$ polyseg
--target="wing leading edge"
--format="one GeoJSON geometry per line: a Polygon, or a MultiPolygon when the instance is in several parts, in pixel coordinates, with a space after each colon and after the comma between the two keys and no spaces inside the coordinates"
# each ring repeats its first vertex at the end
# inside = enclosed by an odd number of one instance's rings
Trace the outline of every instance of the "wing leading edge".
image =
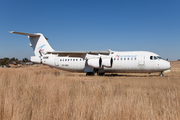
{"type": "Polygon", "coordinates": [[[87,54],[91,54],[96,55],[100,54],[109,55],[110,53],[110,51],[47,51],[46,55],[47,54],[58,54],[58,56],[65,56],[78,57],[85,56],[87,54]]]}

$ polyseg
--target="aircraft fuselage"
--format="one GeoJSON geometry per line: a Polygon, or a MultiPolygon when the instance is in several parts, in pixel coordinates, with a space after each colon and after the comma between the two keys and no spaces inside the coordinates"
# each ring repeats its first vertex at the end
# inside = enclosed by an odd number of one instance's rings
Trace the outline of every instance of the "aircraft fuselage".
{"type": "Polygon", "coordinates": [[[108,67],[102,65],[98,65],[98,67],[94,67],[93,65],[88,65],[88,60],[91,59],[97,59],[98,62],[99,60],[99,59],[104,57],[104,55],[91,55],[91,57],[87,57],[90,55],[88,53],[84,58],[78,57],[61,56],[61,57],[57,55],[52,55],[44,56],[42,60],[42,63],[48,65],[61,69],[69,71],[80,72],[93,72],[94,69],[101,71],[103,73],[119,73],[117,72],[125,73],[129,73],[134,72],[132,73],[137,73],[144,72],[142,73],[161,72],[170,69],[170,63],[160,58],[157,57],[160,57],[156,54],[151,52],[141,51],[123,52],[111,51],[111,54],[105,56],[113,60],[112,61],[112,66],[108,66],[108,67]]]}

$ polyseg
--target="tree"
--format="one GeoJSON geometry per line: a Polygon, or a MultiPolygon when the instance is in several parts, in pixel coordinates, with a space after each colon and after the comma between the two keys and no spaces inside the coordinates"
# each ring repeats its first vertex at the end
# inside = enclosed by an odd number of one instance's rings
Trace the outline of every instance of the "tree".
{"type": "Polygon", "coordinates": [[[25,58],[21,61],[25,62],[29,62],[30,61],[26,58],[25,58]]]}
{"type": "Polygon", "coordinates": [[[14,57],[10,59],[10,62],[15,61],[15,57],[14,57]]]}
{"type": "Polygon", "coordinates": [[[0,65],[3,65],[3,59],[0,59],[0,65]]]}
{"type": "Polygon", "coordinates": [[[0,65],[6,65],[10,62],[9,58],[5,57],[6,58],[0,59],[0,65]]]}
{"type": "Polygon", "coordinates": [[[16,62],[16,64],[19,64],[21,62],[16,58],[14,62],[16,62]]]}

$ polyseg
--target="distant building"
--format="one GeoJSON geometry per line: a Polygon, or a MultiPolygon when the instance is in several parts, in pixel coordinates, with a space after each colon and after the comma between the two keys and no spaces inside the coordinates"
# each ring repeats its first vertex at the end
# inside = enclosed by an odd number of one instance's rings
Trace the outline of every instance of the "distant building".
{"type": "Polygon", "coordinates": [[[16,66],[17,65],[16,62],[13,61],[11,62],[6,66],[13,67],[11,66],[16,66]]]}

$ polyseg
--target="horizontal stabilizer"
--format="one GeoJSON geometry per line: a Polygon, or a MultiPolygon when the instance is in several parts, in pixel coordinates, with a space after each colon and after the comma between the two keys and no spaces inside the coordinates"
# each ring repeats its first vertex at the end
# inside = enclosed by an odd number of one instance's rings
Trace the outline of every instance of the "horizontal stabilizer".
{"type": "Polygon", "coordinates": [[[35,34],[25,33],[12,31],[8,31],[11,33],[19,34],[23,35],[32,36],[39,36],[41,35],[35,34]]]}
{"type": "MultiPolygon", "coordinates": [[[[32,34],[30,33],[25,33],[21,32],[9,31],[11,33],[19,34],[23,35],[30,36],[34,37],[42,35],[39,33],[32,34]]],[[[47,40],[49,39],[45,37],[46,41],[47,40]]]]}

